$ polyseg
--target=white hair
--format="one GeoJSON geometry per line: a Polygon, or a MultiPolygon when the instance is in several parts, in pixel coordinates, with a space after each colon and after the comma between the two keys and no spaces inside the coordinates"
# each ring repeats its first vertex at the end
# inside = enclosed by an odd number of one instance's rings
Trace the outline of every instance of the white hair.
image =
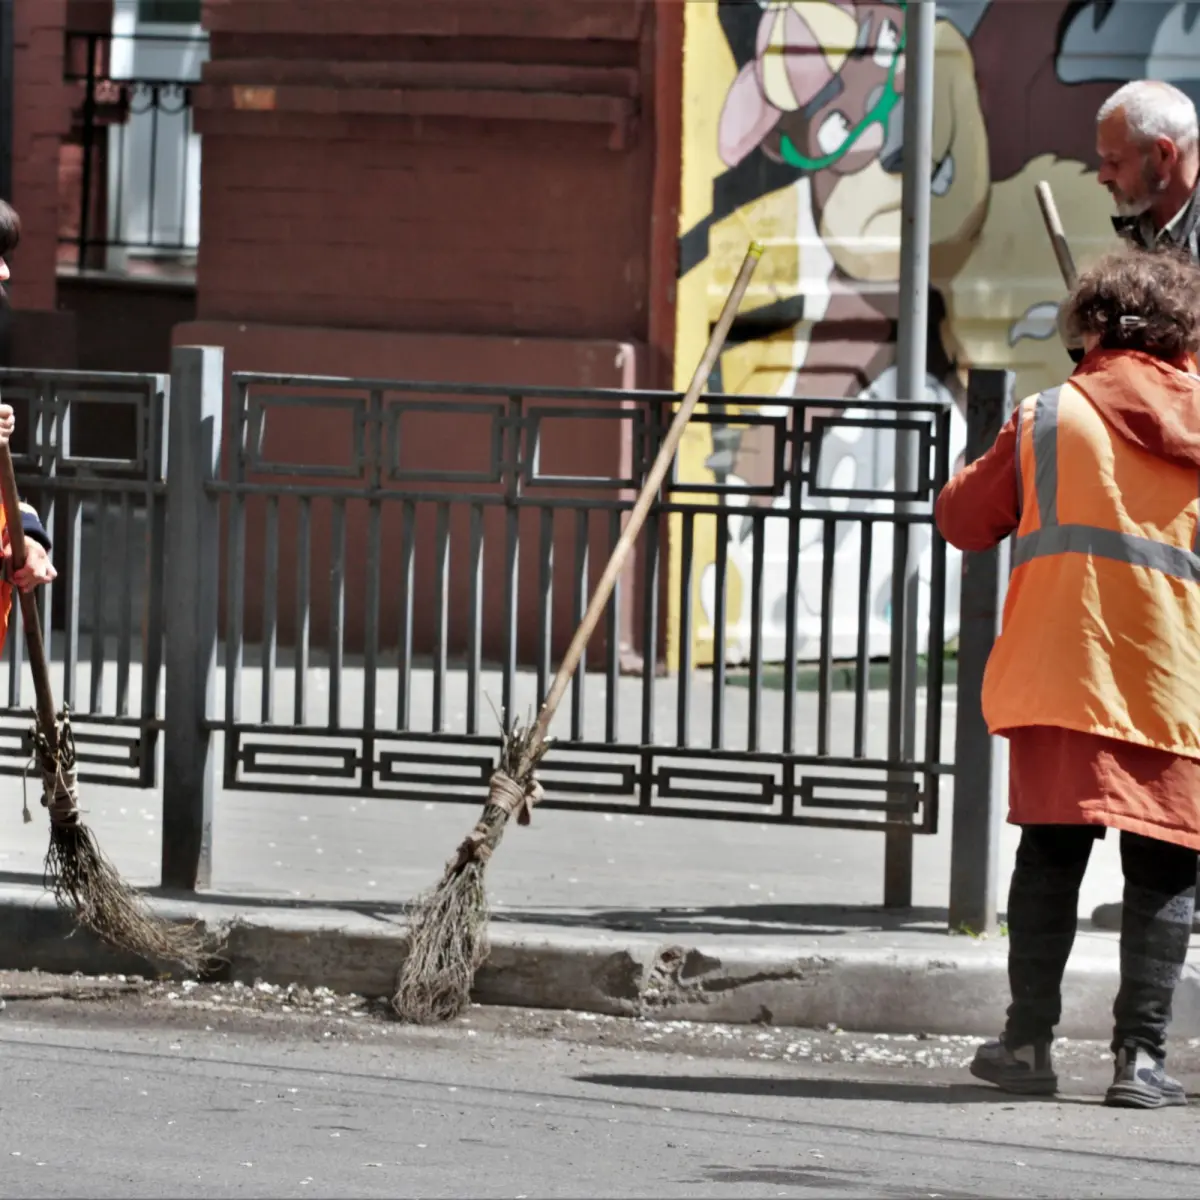
{"type": "Polygon", "coordinates": [[[1183,151],[1192,149],[1200,138],[1196,107],[1185,93],[1169,83],[1151,80],[1137,80],[1123,85],[1106,100],[1098,112],[1097,121],[1103,121],[1118,111],[1123,112],[1130,132],[1138,142],[1148,143],[1160,138],[1167,138],[1183,151]]]}

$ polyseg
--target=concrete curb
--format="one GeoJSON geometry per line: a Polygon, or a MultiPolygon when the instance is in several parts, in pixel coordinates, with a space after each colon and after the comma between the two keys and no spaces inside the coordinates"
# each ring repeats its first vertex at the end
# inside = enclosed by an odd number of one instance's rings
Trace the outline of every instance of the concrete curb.
{"type": "MultiPolygon", "coordinates": [[[[835,693],[854,692],[856,685],[856,665],[852,662],[837,660],[830,665],[830,690],[835,693]]],[[[820,675],[818,667],[799,666],[796,671],[796,690],[800,692],[817,692],[820,688],[820,675]]],[[[889,665],[885,660],[869,663],[867,690],[887,689],[889,680],[889,665]]],[[[763,686],[770,689],[783,689],[783,668],[775,663],[763,668],[763,686]]],[[[957,685],[958,662],[956,657],[946,657],[943,662],[943,685],[950,688],[957,685]]],[[[732,687],[748,686],[750,672],[742,667],[730,667],[727,671],[727,681],[732,687]]],[[[916,687],[927,686],[927,662],[922,658],[918,664],[916,687]]]]}
{"type": "MultiPolygon", "coordinates": [[[[809,947],[714,937],[665,942],[656,935],[509,925],[497,920],[491,925],[491,955],[476,979],[475,999],[481,1004],[570,1010],[665,1021],[675,1020],[817,1028],[833,1025],[853,1031],[994,1036],[1002,1027],[1008,996],[1006,942],[922,935],[934,949],[889,945],[885,934],[869,947],[843,947],[834,936],[809,947]]],[[[152,901],[158,910],[177,919],[198,919],[228,932],[226,978],[252,984],[258,979],[377,996],[390,994],[404,951],[404,927],[399,921],[347,911],[265,908],[232,916],[225,905],[152,901]]],[[[89,974],[158,974],[149,964],[115,953],[86,933],[75,932],[47,895],[35,888],[0,887],[0,969],[89,974]]],[[[1063,1037],[1108,1039],[1118,978],[1116,938],[1094,934],[1080,938],[1065,980],[1063,1037]]],[[[1190,962],[1175,1001],[1174,1036],[1200,1036],[1200,967],[1190,962]]]]}

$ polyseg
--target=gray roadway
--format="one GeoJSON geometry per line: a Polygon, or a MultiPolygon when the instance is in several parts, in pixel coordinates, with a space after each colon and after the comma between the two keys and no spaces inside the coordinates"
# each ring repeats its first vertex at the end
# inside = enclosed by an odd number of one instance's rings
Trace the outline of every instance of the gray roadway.
{"type": "MultiPolygon", "coordinates": [[[[369,1015],[309,1017],[281,1009],[256,1016],[211,1000],[191,1004],[174,992],[174,1000],[67,1003],[11,1001],[0,1021],[0,1197],[170,1198],[179,1197],[872,1197],[1194,1197],[1200,1157],[1195,1108],[1145,1114],[1103,1109],[1096,1100],[1109,1077],[1105,1049],[1093,1043],[1065,1047],[1060,1064],[1065,1095],[1057,1099],[1020,1101],[972,1084],[962,1070],[971,1045],[888,1041],[785,1031],[726,1031],[675,1029],[664,1035],[636,1024],[477,1010],[455,1027],[414,1031],[369,1015]]],[[[1175,1064],[1186,1085],[1200,1088],[1198,1050],[1189,1046],[1175,1064]]]]}

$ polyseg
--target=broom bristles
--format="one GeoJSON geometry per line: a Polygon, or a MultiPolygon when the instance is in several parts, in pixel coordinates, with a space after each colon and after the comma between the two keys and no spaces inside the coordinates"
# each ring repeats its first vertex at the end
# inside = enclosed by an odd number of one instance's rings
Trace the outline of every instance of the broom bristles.
{"type": "Polygon", "coordinates": [[[174,923],[158,917],[138,894],[125,883],[116,867],[103,854],[91,830],[80,820],[77,794],[75,745],[68,712],[65,708],[51,730],[43,728],[36,713],[32,737],[35,760],[40,760],[43,779],[43,805],[50,813],[50,841],[44,864],[44,885],[52,891],[60,908],[72,914],[76,922],[112,946],[156,963],[174,963],[189,973],[197,973],[218,963],[219,940],[207,936],[197,923],[174,923]]]}
{"type": "Polygon", "coordinates": [[[197,973],[215,964],[219,947],[196,923],[173,923],[156,916],[140,896],[126,884],[113,864],[103,855],[90,829],[81,822],[68,824],[52,822],[50,843],[45,862],[46,881],[60,907],[74,916],[76,922],[109,944],[154,962],[172,962],[190,973],[197,973]]]}
{"type": "Polygon", "coordinates": [[[421,1024],[452,1020],[467,1009],[474,975],[487,956],[487,909],[482,865],[473,861],[418,899],[411,918],[407,954],[399,973],[393,1006],[401,1019],[421,1024]]]}
{"type": "MultiPolygon", "coordinates": [[[[410,908],[407,952],[398,974],[393,1007],[400,1019],[420,1024],[452,1020],[468,1008],[474,977],[488,955],[487,931],[489,914],[484,881],[484,866],[501,840],[512,810],[505,806],[488,802],[470,835],[462,842],[438,884],[415,901],[410,908]]],[[[534,786],[536,768],[547,748],[532,723],[523,727],[515,723],[503,731],[498,770],[524,792],[534,786]]]]}

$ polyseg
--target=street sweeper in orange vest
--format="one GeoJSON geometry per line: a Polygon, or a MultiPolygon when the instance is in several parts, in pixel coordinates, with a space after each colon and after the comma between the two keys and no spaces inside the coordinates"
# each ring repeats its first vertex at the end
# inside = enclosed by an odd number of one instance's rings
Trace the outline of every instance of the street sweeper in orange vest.
{"type": "Polygon", "coordinates": [[[1113,1106],[1152,1108],[1187,1103],[1183,1088],[1163,1069],[1171,1003],[1191,937],[1200,833],[1200,383],[1195,356],[1200,347],[1200,269],[1176,251],[1125,250],[1083,271],[1060,313],[1064,336],[1083,345],[1083,359],[1064,384],[1023,400],[989,451],[950,480],[937,501],[937,525],[951,545],[980,552],[1011,536],[1012,566],[1001,632],[986,668],[982,706],[991,731],[1010,740],[1009,821],[1023,828],[1007,907],[1011,1004],[1002,1038],[979,1047],[972,1073],[1011,1092],[1053,1093],[1057,1085],[1050,1047],[1061,1016],[1061,981],[1075,935],[1080,886],[1094,840],[1118,829],[1125,882],[1120,952],[1121,983],[1114,1007],[1114,1080],[1105,1100],[1113,1106]]]}
{"type": "MultiPolygon", "coordinates": [[[[0,651],[5,644],[12,605],[12,591],[14,586],[24,591],[49,583],[57,576],[50,559],[51,541],[35,510],[22,502],[20,517],[27,540],[27,561],[18,571],[9,569],[11,550],[8,534],[10,516],[0,503],[0,554],[5,559],[0,577],[0,651]]],[[[21,229],[18,214],[6,203],[0,200],[0,298],[7,304],[2,285],[9,280],[11,273],[7,260],[19,242],[21,229]]],[[[7,445],[15,429],[15,413],[10,405],[0,402],[0,442],[7,445]]]]}

